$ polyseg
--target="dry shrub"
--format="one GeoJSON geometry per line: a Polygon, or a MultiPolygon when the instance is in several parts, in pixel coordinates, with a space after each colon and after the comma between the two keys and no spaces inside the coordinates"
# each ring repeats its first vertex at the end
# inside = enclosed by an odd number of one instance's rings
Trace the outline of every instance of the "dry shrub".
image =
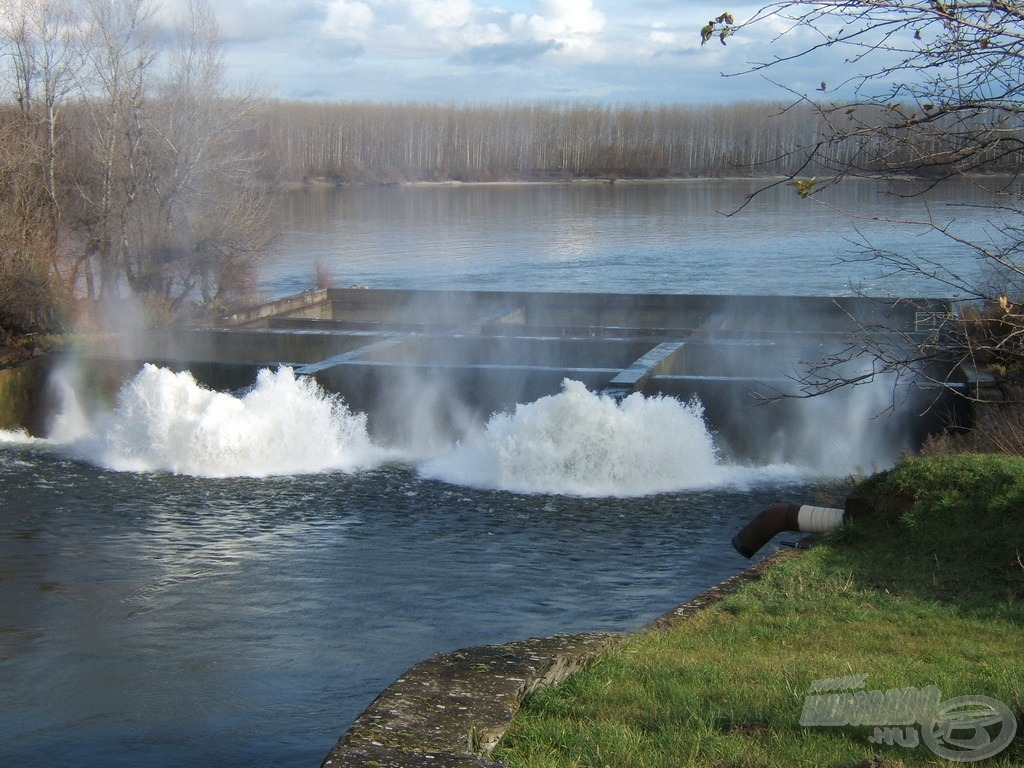
{"type": "Polygon", "coordinates": [[[1016,297],[1012,301],[1005,296],[1000,296],[998,300],[989,301],[984,307],[966,312],[963,319],[963,341],[970,349],[975,362],[986,367],[999,376],[1015,377],[1024,373],[1024,314],[1020,313],[1021,297],[1016,297]]]}
{"type": "Polygon", "coordinates": [[[998,453],[1024,457],[1024,402],[1008,402],[1004,403],[976,403],[974,422],[969,429],[960,432],[940,434],[928,438],[921,450],[921,454],[934,456],[967,453],[998,453]]]}
{"type": "Polygon", "coordinates": [[[973,404],[973,423],[966,430],[929,437],[922,449],[924,455],[946,455],[964,453],[997,453],[1024,457],[1024,330],[1024,315],[1021,311],[1022,298],[1002,296],[964,314],[962,324],[962,342],[969,351],[973,362],[998,378],[1004,400],[978,401],[973,404]]]}
{"type": "Polygon", "coordinates": [[[60,294],[51,267],[55,260],[56,240],[50,201],[43,189],[39,146],[31,141],[17,115],[8,111],[0,115],[0,330],[17,333],[53,330],[59,326],[60,294]]]}
{"type": "Polygon", "coordinates": [[[319,290],[326,289],[333,289],[338,287],[338,282],[330,268],[323,260],[317,260],[315,264],[314,283],[314,287],[319,290]]]}

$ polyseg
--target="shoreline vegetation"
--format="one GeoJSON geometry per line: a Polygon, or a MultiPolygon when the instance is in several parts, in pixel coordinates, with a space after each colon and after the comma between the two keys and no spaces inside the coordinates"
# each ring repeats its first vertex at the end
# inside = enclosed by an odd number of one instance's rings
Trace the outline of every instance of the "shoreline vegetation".
{"type": "Polygon", "coordinates": [[[798,148],[821,128],[818,116],[810,109],[785,110],[785,105],[765,102],[717,106],[596,105],[547,103],[533,104],[460,105],[419,103],[319,103],[269,102],[261,116],[257,135],[269,149],[268,162],[276,177],[287,182],[394,184],[406,182],[555,182],[579,179],[616,179],[705,178],[718,176],[777,175],[799,168],[798,148]]]}
{"type": "MultiPolygon", "coordinates": [[[[1024,731],[1024,458],[978,454],[911,459],[856,486],[849,499],[873,512],[826,534],[807,553],[769,566],[761,580],[669,628],[639,632],[564,683],[529,696],[493,755],[511,768],[717,766],[770,766],[809,765],[838,768],[885,768],[949,764],[926,746],[927,716],[918,714],[907,722],[848,723],[841,717],[830,726],[800,723],[810,697],[828,680],[857,681],[847,692],[938,688],[943,702],[959,696],[988,696],[1004,704],[1024,731]],[[875,732],[879,726],[900,726],[897,743],[892,729],[875,732]]],[[[1020,736],[984,764],[1008,768],[1024,764],[1024,739],[1020,736]]],[[[968,739],[972,732],[958,732],[951,737],[968,739]]]]}
{"type": "Polygon", "coordinates": [[[562,179],[519,179],[462,181],[450,179],[442,180],[415,180],[392,183],[370,182],[335,182],[320,178],[284,186],[289,189],[350,186],[378,187],[382,186],[423,187],[468,187],[481,186],[492,187],[499,186],[594,185],[616,184],[625,185],[648,185],[686,183],[707,183],[740,181],[769,182],[787,178],[780,175],[753,176],[748,175],[720,175],[710,176],[666,177],[660,178],[603,176],[562,179]]]}
{"type": "MultiPolygon", "coordinates": [[[[892,164],[917,150],[878,136],[868,141],[852,128],[885,119],[886,111],[870,105],[850,109],[849,139],[831,143],[809,160],[806,152],[829,126],[817,105],[756,102],[715,105],[609,105],[570,103],[520,103],[463,105],[420,103],[316,103],[262,100],[252,94],[232,97],[219,81],[170,80],[154,65],[148,73],[155,96],[111,92],[99,100],[72,88],[60,106],[32,102],[0,105],[0,172],[0,223],[0,244],[7,249],[0,278],[0,328],[17,332],[54,331],[72,325],[77,298],[100,299],[128,291],[164,315],[201,315],[252,302],[260,260],[273,238],[272,194],[295,186],[599,183],[631,184],[746,179],[828,178],[853,163],[868,177],[876,172],[894,180],[892,164]],[[196,121],[172,119],[182,110],[196,121]]],[[[982,167],[988,173],[1014,173],[1012,157],[994,157],[982,167]]],[[[208,57],[214,54],[201,35],[190,43],[208,57]]],[[[174,55],[194,64],[196,52],[187,47],[174,55]]]]}
{"type": "MultiPolygon", "coordinates": [[[[265,169],[282,182],[372,183],[433,182],[522,182],[646,179],[693,179],[832,175],[835,169],[856,162],[863,171],[877,170],[891,175],[892,163],[904,155],[911,158],[916,148],[892,146],[882,136],[869,143],[851,129],[861,124],[884,121],[886,112],[875,105],[852,108],[844,117],[852,134],[808,162],[806,147],[815,146],[828,126],[820,110],[812,103],[797,105],[766,101],[713,105],[523,103],[464,105],[420,103],[302,103],[278,101],[266,104],[254,133],[267,149],[265,169]]],[[[993,158],[985,170],[1015,172],[1010,158],[993,158]]]]}

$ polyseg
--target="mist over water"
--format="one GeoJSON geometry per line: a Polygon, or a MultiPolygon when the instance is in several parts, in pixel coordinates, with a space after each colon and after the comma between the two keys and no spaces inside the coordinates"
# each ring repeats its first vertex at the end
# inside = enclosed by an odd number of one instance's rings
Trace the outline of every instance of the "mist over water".
{"type": "MultiPolygon", "coordinates": [[[[70,456],[113,471],[158,472],[213,478],[353,473],[393,463],[409,466],[424,478],[460,486],[530,494],[552,494],[585,497],[634,497],[669,492],[744,486],[835,475],[891,463],[896,449],[885,439],[870,436],[871,409],[882,410],[886,386],[859,388],[848,397],[813,405],[805,418],[773,440],[778,449],[757,462],[739,463],[722,452],[706,422],[700,401],[635,393],[620,401],[589,391],[581,382],[565,379],[560,392],[491,416],[484,424],[465,424],[456,439],[416,435],[408,445],[385,445],[370,434],[365,413],[352,412],[340,396],[325,392],[313,378],[298,376],[288,367],[261,370],[252,386],[243,393],[216,392],[199,384],[189,372],[177,372],[147,364],[119,391],[114,405],[105,409],[86,402],[73,366],[61,366],[51,383],[59,403],[47,443],[70,456]]],[[[0,439],[8,443],[31,440],[17,433],[3,433],[0,439]]],[[[424,424],[436,423],[426,412],[412,419],[424,424]]],[[[421,407],[428,410],[436,403],[426,395],[421,407]]]]}
{"type": "MultiPolygon", "coordinates": [[[[892,463],[900,446],[875,426],[893,391],[886,383],[802,406],[799,417],[754,435],[722,386],[707,382],[703,402],[634,395],[617,404],[571,381],[550,395],[491,415],[449,401],[450,389],[414,379],[392,408],[406,430],[374,429],[375,409],[368,416],[286,368],[263,372],[242,391],[215,393],[190,375],[147,366],[111,400],[97,398],[70,364],[51,382],[60,407],[45,439],[0,432],[0,766],[40,765],[56,754],[82,768],[223,768],[230,765],[301,768],[317,765],[356,716],[405,669],[439,651],[565,632],[634,629],[749,564],[728,545],[731,535],[768,504],[838,498],[846,487],[828,478],[892,463]],[[723,410],[739,414],[729,430],[719,424],[723,410]]],[[[431,190],[380,189],[298,193],[329,204],[321,222],[296,214],[265,274],[267,295],[278,296],[309,288],[315,261],[323,259],[341,284],[488,289],[838,294],[863,281],[833,268],[834,235],[803,206],[742,222],[719,215],[729,204],[684,184],[644,187],[618,184],[547,189],[431,190]]],[[[134,339],[126,332],[122,357],[132,360],[134,339]]]]}
{"type": "Polygon", "coordinates": [[[906,385],[898,385],[893,375],[878,375],[869,383],[842,389],[824,396],[814,397],[801,401],[799,420],[775,436],[776,450],[765,457],[767,461],[793,462],[816,474],[838,476],[864,474],[890,468],[902,454],[913,451],[910,422],[915,414],[898,411],[906,385]],[[895,402],[898,412],[893,412],[895,402]]]}

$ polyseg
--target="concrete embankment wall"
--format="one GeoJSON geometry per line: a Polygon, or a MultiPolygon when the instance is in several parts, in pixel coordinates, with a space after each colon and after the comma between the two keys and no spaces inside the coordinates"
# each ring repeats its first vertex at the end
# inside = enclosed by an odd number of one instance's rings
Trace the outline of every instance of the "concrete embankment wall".
{"type": "Polygon", "coordinates": [[[44,431],[46,416],[48,409],[46,399],[46,382],[53,358],[43,357],[10,367],[0,368],[0,429],[7,430],[23,429],[32,434],[40,434],[44,431]]]}
{"type": "MultiPolygon", "coordinates": [[[[529,639],[504,645],[467,648],[438,654],[412,667],[381,693],[357,719],[325,759],[320,768],[362,768],[373,765],[390,768],[501,768],[502,764],[487,757],[501,739],[526,696],[546,686],[559,683],[576,671],[587,666],[628,634],[586,633],[529,639]]],[[[673,626],[760,578],[769,564],[794,556],[799,550],[789,549],[746,569],[666,613],[637,631],[659,631],[673,626]]]]}

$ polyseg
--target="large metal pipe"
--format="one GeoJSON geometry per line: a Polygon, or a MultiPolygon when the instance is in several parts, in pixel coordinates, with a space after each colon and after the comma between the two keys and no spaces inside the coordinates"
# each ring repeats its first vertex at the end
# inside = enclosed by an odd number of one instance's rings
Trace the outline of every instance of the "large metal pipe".
{"type": "Polygon", "coordinates": [[[826,531],[840,524],[846,517],[846,511],[841,509],[792,504],[778,504],[764,510],[757,515],[732,538],[733,547],[743,556],[749,558],[755,554],[777,534],[784,531],[812,533],[826,531]]]}

